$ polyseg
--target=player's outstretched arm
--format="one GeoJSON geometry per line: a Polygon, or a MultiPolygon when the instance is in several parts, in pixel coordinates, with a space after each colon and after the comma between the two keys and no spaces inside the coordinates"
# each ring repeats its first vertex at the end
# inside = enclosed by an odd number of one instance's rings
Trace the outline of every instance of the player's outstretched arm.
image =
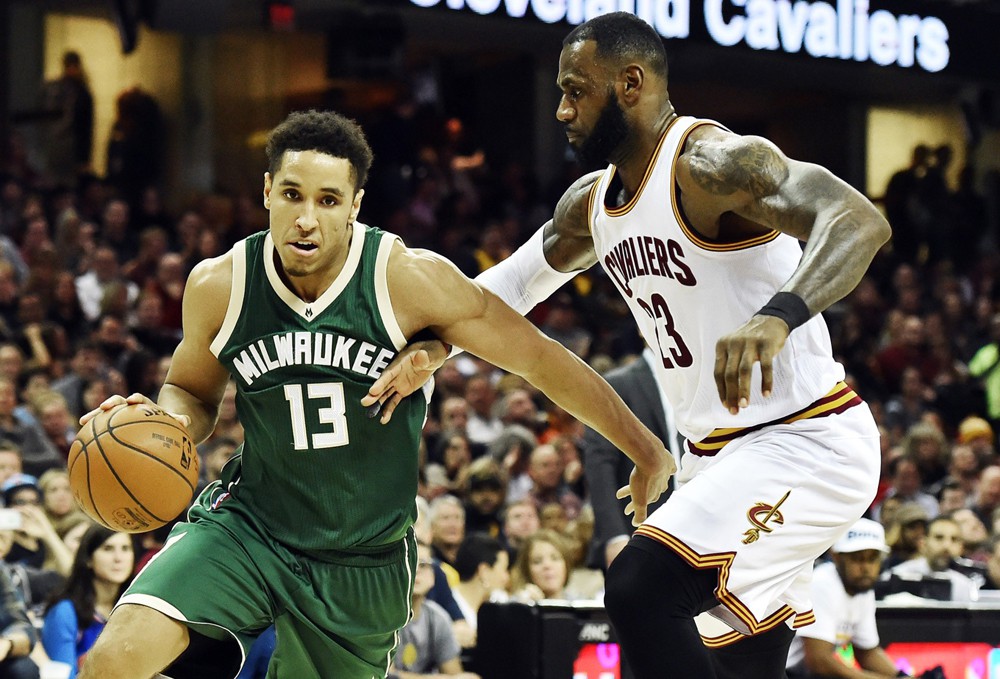
{"type": "MultiPolygon", "coordinates": [[[[570,186],[559,201],[553,217],[509,257],[475,277],[477,283],[495,294],[518,313],[524,315],[570,280],[580,271],[589,268],[597,261],[587,219],[587,202],[590,190],[600,176],[599,172],[580,178],[570,186]]],[[[394,409],[401,400],[421,387],[450,355],[443,343],[420,342],[410,344],[394,359],[362,400],[362,406],[370,407],[372,416],[379,414],[383,423],[388,422],[394,409]]]]}
{"type": "Polygon", "coordinates": [[[849,293],[859,283],[879,248],[890,238],[890,226],[867,198],[820,166],[788,159],[771,141],[758,137],[744,137],[714,128],[708,130],[683,153],[677,164],[677,178],[686,199],[685,210],[710,222],[736,218],[746,224],[772,228],[794,236],[806,243],[802,261],[779,293],[786,293],[777,306],[792,303],[791,314],[755,315],[734,332],[718,340],[715,373],[720,398],[732,413],[749,404],[750,376],[754,362],[761,364],[763,396],[768,396],[772,387],[772,361],[793,329],[849,293]]]}
{"type": "Polygon", "coordinates": [[[632,460],[639,470],[630,489],[631,508],[639,522],[645,518],[646,505],[666,490],[668,478],[675,470],[673,459],[660,441],[633,414],[614,390],[584,362],[541,332],[493,294],[464,276],[446,259],[427,253],[414,253],[398,246],[390,260],[389,287],[394,309],[404,333],[411,335],[427,326],[446,342],[460,346],[507,371],[522,376],[571,414],[603,435],[632,460]]]}

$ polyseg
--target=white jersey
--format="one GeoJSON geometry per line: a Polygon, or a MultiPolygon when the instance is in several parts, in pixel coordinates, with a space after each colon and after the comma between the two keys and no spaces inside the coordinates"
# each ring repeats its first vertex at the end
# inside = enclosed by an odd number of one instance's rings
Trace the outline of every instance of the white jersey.
{"type": "Polygon", "coordinates": [[[831,391],[844,377],[844,369],[832,357],[831,341],[825,322],[818,314],[792,333],[774,361],[772,395],[764,400],[760,395],[760,367],[754,366],[749,407],[732,416],[720,401],[714,377],[716,340],[743,325],[788,281],[801,259],[801,248],[796,238],[774,231],[737,243],[718,244],[702,239],[685,220],[673,168],[691,131],[702,125],[718,125],[712,121],[679,116],[670,124],[636,193],[626,204],[618,206],[607,194],[614,189],[615,166],[609,166],[590,194],[589,219],[598,258],[629,306],[646,341],[660,358],[656,376],[674,411],[678,429],[689,441],[719,448],[740,432],[768,423],[787,421],[788,417],[812,408],[822,399],[832,409],[843,405],[831,391]]]}
{"type": "Polygon", "coordinates": [[[873,590],[853,595],[847,593],[833,563],[827,562],[816,566],[811,587],[811,596],[816,620],[814,624],[798,630],[790,648],[786,667],[790,670],[804,671],[804,637],[830,642],[839,650],[846,649],[849,644],[858,649],[870,650],[878,647],[880,641],[876,625],[876,602],[873,590]]]}

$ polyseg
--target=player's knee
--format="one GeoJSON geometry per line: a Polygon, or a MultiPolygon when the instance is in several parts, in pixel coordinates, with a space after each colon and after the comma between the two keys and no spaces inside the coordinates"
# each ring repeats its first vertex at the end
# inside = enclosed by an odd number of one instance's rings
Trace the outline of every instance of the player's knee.
{"type": "Polygon", "coordinates": [[[696,570],[670,549],[657,546],[647,549],[629,545],[612,563],[606,577],[605,606],[612,620],[628,617],[630,611],[645,610],[655,607],[664,617],[693,618],[716,603],[713,592],[717,576],[713,569],[696,570]]]}
{"type": "Polygon", "coordinates": [[[186,626],[150,608],[138,605],[124,605],[115,610],[94,646],[87,654],[79,679],[143,679],[152,676],[179,656],[187,646],[189,637],[186,626]],[[149,644],[149,639],[156,639],[156,645],[149,644]]]}
{"type": "Polygon", "coordinates": [[[615,559],[610,566],[606,575],[604,603],[609,616],[613,621],[626,620],[637,610],[645,609],[643,599],[643,586],[649,584],[644,573],[647,569],[648,555],[640,551],[626,547],[615,559]]]}

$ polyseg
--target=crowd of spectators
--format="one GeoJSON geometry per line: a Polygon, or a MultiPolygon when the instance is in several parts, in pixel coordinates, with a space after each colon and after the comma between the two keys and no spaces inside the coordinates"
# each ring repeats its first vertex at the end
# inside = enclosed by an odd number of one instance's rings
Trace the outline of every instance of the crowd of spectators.
{"type": "MultiPolygon", "coordinates": [[[[68,577],[73,555],[53,543],[78,542],[88,523],[67,503],[66,460],[78,417],[112,394],[141,392],[155,398],[180,335],[180,306],[187,274],[199,260],[221,254],[236,241],[268,225],[256,186],[186,198],[164,195],[159,184],[134,186],[135,175],[82,173],[59,181],[29,163],[30,153],[10,153],[0,168],[0,484],[18,480],[38,495],[21,508],[12,490],[4,498],[24,515],[21,530],[0,530],[0,543],[13,542],[4,561],[35,569],[24,577],[29,606],[41,607],[58,587],[40,573],[68,577]]],[[[892,551],[886,568],[929,557],[939,517],[958,527],[960,540],[948,542],[949,564],[960,564],[978,588],[1000,588],[1000,464],[996,449],[1000,420],[1000,265],[984,210],[966,183],[952,192],[943,179],[950,153],[920,147],[911,166],[892,179],[883,202],[896,233],[856,290],[826,313],[834,349],[852,384],[874,410],[882,431],[882,480],[869,516],[884,523],[892,551]]],[[[584,466],[584,427],[523,381],[471,356],[460,354],[441,368],[423,437],[420,493],[429,503],[429,545],[453,600],[435,599],[440,582],[426,594],[456,621],[456,638],[464,648],[475,644],[475,607],[499,593],[528,600],[546,597],[587,598],[601,595],[600,561],[587,561],[594,521],[584,466]]],[[[486,157],[462,122],[407,103],[362,118],[376,154],[361,220],[397,233],[410,245],[428,247],[447,255],[470,277],[507,256],[550,215],[559,192],[582,169],[568,162],[552,187],[541,186],[522,162],[486,157]]],[[[544,330],[603,373],[636,359],[644,348],[627,309],[607,278],[597,268],[579,277],[529,316],[544,330]]],[[[212,481],[243,438],[231,384],[216,433],[200,447],[204,483],[212,481]]],[[[136,544],[136,561],[149,545],[143,537],[136,544]]]]}

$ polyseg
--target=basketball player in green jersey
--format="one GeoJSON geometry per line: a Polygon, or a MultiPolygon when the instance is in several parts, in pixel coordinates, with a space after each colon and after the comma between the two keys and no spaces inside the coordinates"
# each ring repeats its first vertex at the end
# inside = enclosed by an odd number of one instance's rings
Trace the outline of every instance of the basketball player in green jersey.
{"type": "MultiPolygon", "coordinates": [[[[413,335],[425,329],[527,379],[558,404],[606,436],[637,462],[631,488],[638,514],[665,489],[674,465],[668,453],[596,373],[442,258],[430,252],[410,250],[395,237],[357,222],[371,154],[360,127],[336,113],[312,111],[292,114],[270,134],[263,197],[270,214],[270,231],[249,237],[223,256],[200,263],[191,273],[184,296],[184,333],[157,403],[187,425],[196,442],[212,432],[228,379],[238,384],[237,408],[246,432],[246,443],[224,470],[222,480],[209,486],[121,599],[82,668],[83,679],[146,679],[160,672],[171,677],[234,677],[254,636],[273,623],[278,641],[267,676],[294,679],[366,679],[386,676],[400,629],[408,619],[416,552],[411,527],[415,514],[418,445],[427,402],[422,392],[400,402],[389,425],[369,417],[360,402],[382,370],[413,335]]],[[[101,408],[147,400],[135,394],[109,398],[101,408]]]]}

